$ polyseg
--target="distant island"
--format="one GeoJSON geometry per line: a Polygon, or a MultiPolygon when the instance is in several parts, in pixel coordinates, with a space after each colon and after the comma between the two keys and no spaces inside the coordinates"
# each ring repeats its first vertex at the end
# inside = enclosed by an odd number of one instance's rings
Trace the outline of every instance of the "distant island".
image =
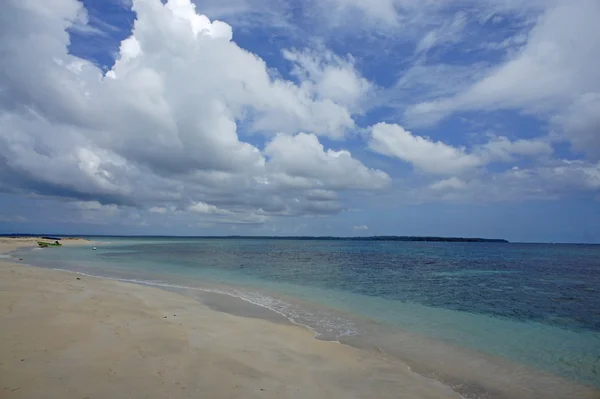
{"type": "Polygon", "coordinates": [[[441,237],[419,236],[377,236],[355,237],[316,236],[225,236],[217,237],[213,236],[211,237],[197,237],[200,238],[220,238],[243,239],[263,239],[286,240],[311,240],[360,241],[389,241],[412,242],[471,242],[504,243],[509,243],[509,241],[504,239],[469,238],[459,237],[441,237]]]}
{"type": "Polygon", "coordinates": [[[500,243],[509,243],[509,241],[504,239],[494,239],[462,237],[439,237],[417,236],[374,236],[370,237],[361,237],[356,239],[370,241],[405,241],[410,242],[415,241],[438,242],[477,242],[500,243]]]}
{"type": "MultiPolygon", "coordinates": [[[[492,243],[509,243],[509,241],[504,239],[471,238],[457,237],[442,237],[420,236],[375,236],[353,237],[317,236],[241,236],[237,235],[221,236],[167,236],[149,235],[141,236],[101,235],[54,235],[52,236],[73,237],[117,237],[140,238],[162,238],[166,239],[171,238],[176,239],[187,238],[210,239],[255,239],[278,240],[303,240],[334,241],[387,241],[410,242],[469,242],[492,243]]],[[[41,236],[41,234],[0,234],[0,236],[11,237],[32,237],[41,236]]]]}

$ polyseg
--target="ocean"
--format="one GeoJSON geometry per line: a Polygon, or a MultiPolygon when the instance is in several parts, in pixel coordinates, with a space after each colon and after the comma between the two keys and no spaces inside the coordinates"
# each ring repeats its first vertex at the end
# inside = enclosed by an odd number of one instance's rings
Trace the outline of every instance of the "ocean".
{"type": "MultiPolygon", "coordinates": [[[[508,397],[493,387],[514,384],[515,396],[534,397],[541,388],[553,393],[552,384],[564,391],[565,382],[600,389],[600,245],[415,242],[384,242],[378,241],[185,238],[133,238],[99,237],[96,252],[87,246],[29,250],[18,253],[27,263],[156,286],[194,296],[213,308],[250,317],[265,317],[264,313],[223,299],[225,295],[271,311],[277,317],[310,328],[318,339],[335,341],[399,358],[416,372],[450,385],[467,398],[508,397]]],[[[577,397],[575,387],[570,397],[577,397]]]]}

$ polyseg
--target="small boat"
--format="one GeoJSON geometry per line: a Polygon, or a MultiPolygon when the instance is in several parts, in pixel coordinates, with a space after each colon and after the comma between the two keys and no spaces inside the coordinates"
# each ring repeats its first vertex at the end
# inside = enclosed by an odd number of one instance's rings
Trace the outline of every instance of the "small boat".
{"type": "Polygon", "coordinates": [[[59,247],[63,245],[60,242],[56,241],[53,243],[38,241],[38,245],[43,248],[50,247],[59,247]]]}

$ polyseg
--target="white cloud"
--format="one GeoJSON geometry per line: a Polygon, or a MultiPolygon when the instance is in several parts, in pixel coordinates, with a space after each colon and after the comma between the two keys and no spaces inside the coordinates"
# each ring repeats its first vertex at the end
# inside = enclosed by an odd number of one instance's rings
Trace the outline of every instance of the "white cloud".
{"type": "Polygon", "coordinates": [[[81,201],[79,202],[75,202],[74,205],[78,208],[84,210],[100,210],[104,206],[97,201],[81,201]]]}
{"type": "MultiPolygon", "coordinates": [[[[568,187],[573,190],[600,190],[600,162],[594,164],[580,160],[557,160],[546,165],[535,167],[535,173],[543,180],[549,184],[559,184],[568,187]]],[[[516,174],[518,171],[514,171],[516,174]]]]}
{"type": "Polygon", "coordinates": [[[209,204],[202,202],[196,202],[190,205],[188,209],[193,212],[203,214],[222,215],[226,215],[231,213],[229,210],[221,209],[214,205],[209,204]]]}
{"type": "Polygon", "coordinates": [[[492,136],[489,142],[482,145],[476,146],[469,152],[465,147],[455,147],[439,141],[434,141],[426,137],[415,135],[401,126],[396,124],[379,123],[371,127],[371,135],[368,148],[378,153],[410,163],[420,170],[427,173],[445,175],[458,175],[482,167],[493,162],[507,162],[515,160],[517,156],[526,157],[538,157],[552,154],[552,147],[548,142],[537,139],[511,141],[507,138],[502,136],[492,136]]]}
{"type": "Polygon", "coordinates": [[[353,230],[358,231],[365,231],[369,229],[367,225],[355,225],[354,227],[353,225],[353,230]]]}
{"type": "Polygon", "coordinates": [[[325,149],[314,134],[300,133],[294,136],[282,135],[277,136],[265,147],[265,153],[269,158],[267,168],[271,173],[274,180],[281,184],[296,187],[315,187],[373,189],[383,188],[390,183],[390,177],[382,171],[367,168],[359,161],[353,158],[350,152],[343,150],[337,151],[325,149]]]}
{"type": "Polygon", "coordinates": [[[600,94],[600,68],[596,65],[600,55],[600,29],[596,21],[600,13],[600,3],[594,0],[548,2],[548,8],[531,31],[523,48],[505,63],[492,70],[488,75],[456,95],[417,104],[407,110],[406,117],[411,124],[434,123],[456,111],[513,109],[525,111],[545,119],[553,118],[557,129],[573,142],[576,148],[585,151],[595,159],[600,153],[600,140],[589,138],[597,135],[597,115],[600,110],[600,103],[595,100],[600,94]]]}
{"type": "Polygon", "coordinates": [[[354,60],[350,55],[345,59],[337,56],[330,51],[322,50],[318,52],[306,50],[302,52],[289,50],[285,50],[283,54],[284,58],[295,63],[292,73],[302,82],[303,86],[316,93],[317,97],[323,99],[330,99],[337,103],[349,107],[352,111],[360,110],[360,104],[372,89],[371,83],[363,77],[356,69],[354,65],[354,60]]]}
{"type": "Polygon", "coordinates": [[[468,185],[464,181],[456,177],[452,177],[450,178],[434,182],[429,187],[434,190],[446,190],[450,189],[455,190],[459,190],[464,188],[468,185]]]}
{"type": "Polygon", "coordinates": [[[549,160],[538,165],[523,168],[515,167],[505,171],[496,173],[487,173],[483,175],[465,179],[454,177],[432,183],[427,186],[413,190],[408,196],[419,201],[434,201],[487,202],[503,202],[510,201],[517,202],[535,199],[540,200],[553,200],[578,193],[600,190],[600,163],[592,163],[584,161],[562,160],[549,160]]]}
{"type": "Polygon", "coordinates": [[[550,155],[554,152],[549,142],[541,139],[518,139],[514,141],[510,141],[507,137],[501,136],[492,136],[490,141],[480,146],[477,150],[478,156],[491,162],[496,161],[508,162],[514,160],[516,156],[534,157],[539,156],[550,155]]]}
{"type": "MultiPolygon", "coordinates": [[[[393,87],[383,90],[378,95],[382,104],[393,107],[401,114],[416,103],[424,103],[435,100],[441,97],[453,96],[463,88],[476,82],[489,72],[490,65],[482,60],[469,65],[442,63],[429,64],[421,62],[415,62],[407,69],[401,72],[400,77],[393,87]]],[[[418,119],[421,125],[429,119],[438,120],[436,115],[420,114],[418,119]]],[[[408,118],[407,123],[413,122],[408,118]]]]}
{"type": "Polygon", "coordinates": [[[420,136],[416,136],[399,125],[383,123],[378,123],[371,128],[371,139],[369,143],[370,149],[381,154],[398,158],[413,165],[424,172],[438,174],[457,174],[480,166],[484,163],[479,157],[466,153],[464,148],[458,148],[450,146],[438,141],[434,141],[420,136]]]}
{"type": "MultiPolygon", "coordinates": [[[[237,46],[231,39],[231,27],[219,21],[210,22],[205,16],[197,15],[188,1],[171,1],[164,6],[155,0],[138,0],[133,3],[138,16],[133,32],[135,39],[141,47],[141,52],[121,58],[113,69],[114,75],[126,85],[137,91],[141,84],[150,86],[156,98],[161,99],[176,91],[178,96],[195,96],[195,102],[186,106],[182,104],[162,110],[174,112],[175,121],[180,125],[184,118],[180,116],[178,110],[196,113],[203,107],[222,114],[230,121],[251,116],[254,129],[266,133],[307,130],[320,135],[342,136],[345,130],[354,126],[349,110],[331,98],[316,98],[316,93],[307,86],[297,86],[279,79],[272,79],[263,60],[237,46]],[[184,58],[186,62],[169,64],[161,56],[166,50],[184,58]],[[163,35],[158,35],[159,29],[163,30],[163,35]]],[[[213,124],[218,123],[220,127],[227,121],[213,122],[209,119],[203,129],[214,129],[213,124]]]]}
{"type": "MultiPolygon", "coordinates": [[[[69,54],[69,28],[86,29],[83,4],[75,0],[7,0],[0,17],[0,53],[0,187],[1,191],[81,201],[80,205],[67,204],[73,213],[87,213],[99,221],[112,209],[118,210],[111,221],[119,221],[126,212],[155,220],[173,219],[194,225],[201,223],[265,224],[277,216],[329,215],[344,210],[350,190],[380,190],[391,186],[391,178],[383,171],[363,164],[350,149],[357,141],[341,142],[361,127],[353,120],[372,120],[366,112],[381,89],[364,78],[359,69],[370,60],[350,55],[336,56],[322,45],[310,49],[284,51],[295,81],[286,80],[260,57],[237,46],[231,25],[204,17],[197,11],[216,10],[230,22],[232,15],[245,15],[252,23],[278,20],[285,26],[289,4],[279,0],[235,0],[227,3],[204,0],[195,9],[188,0],[133,0],[137,19],[131,36],[121,43],[117,63],[106,75],[95,64],[69,54]]],[[[371,127],[370,149],[409,163],[420,171],[444,177],[414,176],[427,192],[442,196],[447,190],[477,197],[476,186],[512,192],[506,187],[526,188],[544,193],[573,189],[597,190],[595,163],[551,162],[552,147],[547,140],[492,136],[483,144],[456,146],[413,134],[398,125],[380,124],[371,127]],[[487,172],[486,165],[495,162],[515,162],[522,158],[534,158],[538,164],[498,175],[487,172]]],[[[527,38],[521,53],[509,57],[507,64],[490,72],[488,62],[471,65],[437,64],[401,65],[408,69],[394,89],[396,97],[386,97],[379,103],[398,108],[398,104],[387,104],[387,98],[428,102],[420,106],[435,117],[483,103],[484,109],[518,108],[552,117],[550,124],[556,135],[569,137],[577,148],[592,156],[597,143],[598,90],[590,78],[585,85],[575,79],[542,88],[548,91],[519,97],[503,93],[509,65],[527,57],[539,37],[550,37],[541,28],[552,13],[551,9],[527,38]],[[575,90],[570,101],[559,100],[569,90],[575,90]],[[466,84],[474,94],[459,89],[466,84]]],[[[416,1],[384,0],[373,2],[354,0],[330,0],[302,4],[303,23],[319,20],[308,12],[326,8],[324,31],[339,23],[353,29],[352,35],[370,43],[382,29],[393,29],[399,47],[407,46],[408,59],[415,46],[420,57],[428,51],[466,37],[467,30],[477,18],[490,18],[503,2],[511,12],[534,2],[519,0],[464,1],[466,11],[452,22],[447,3],[439,0],[416,1]],[[482,10],[493,3],[489,16],[482,10]]],[[[543,59],[554,71],[580,61],[561,57],[543,59]]],[[[575,72],[591,78],[595,72],[582,63],[575,72]]],[[[300,26],[293,29],[301,45],[307,41],[300,26]]],[[[387,39],[374,43],[373,53],[391,43],[387,39]]],[[[585,44],[575,42],[573,54],[577,55],[585,44]]],[[[379,73],[375,68],[365,68],[365,76],[379,73]]],[[[390,165],[377,157],[375,165],[390,165]]],[[[527,81],[523,89],[537,88],[527,81]]],[[[581,32],[590,27],[585,20],[581,32]]],[[[323,39],[332,45],[333,36],[323,39]]],[[[521,87],[509,79],[510,86],[521,87]]]]}
{"type": "Polygon", "coordinates": [[[600,91],[593,93],[588,93],[583,95],[570,106],[552,118],[551,122],[555,129],[569,139],[573,145],[574,149],[587,154],[591,159],[600,160],[600,91]]]}
{"type": "Polygon", "coordinates": [[[461,34],[467,23],[467,15],[463,12],[457,12],[452,19],[445,22],[438,28],[428,31],[419,41],[416,46],[415,53],[426,53],[434,47],[458,41],[461,37],[461,34]]]}
{"type": "Polygon", "coordinates": [[[67,31],[85,10],[77,0],[54,0],[52,6],[32,0],[11,0],[3,7],[0,50],[4,56],[0,68],[0,188],[5,191],[84,200],[88,207],[118,205],[150,210],[147,215],[169,209],[187,209],[195,213],[219,216],[224,222],[257,223],[268,221],[271,215],[302,215],[334,213],[343,209],[338,192],[350,189],[378,189],[390,182],[385,172],[369,169],[347,152],[324,149],[316,135],[340,138],[354,125],[352,114],[370,85],[356,71],[351,57],[339,58],[326,51],[321,57],[315,52],[297,53],[296,68],[312,68],[297,84],[276,77],[261,58],[239,47],[232,39],[232,27],[198,14],[189,0],[172,0],[163,5],[160,0],[133,0],[137,16],[131,36],[123,41],[114,68],[106,74],[92,63],[68,53],[69,37],[67,31]],[[239,131],[272,135],[265,151],[246,141],[239,131]],[[287,155],[315,164],[302,170],[287,155]]]}
{"type": "MultiPolygon", "coordinates": [[[[306,4],[304,11],[312,17],[311,21],[317,20],[320,24],[330,28],[346,28],[360,34],[367,32],[387,33],[396,40],[405,40],[408,36],[412,39],[424,39],[430,33],[430,38],[424,40],[423,47],[428,47],[427,42],[445,42],[444,35],[447,31],[449,36],[460,31],[449,26],[457,9],[464,10],[467,18],[478,24],[483,24],[488,20],[496,17],[505,18],[513,14],[521,16],[537,13],[559,0],[461,0],[459,4],[445,0],[309,0],[301,4],[306,4]],[[310,12],[311,8],[316,11],[310,12]]],[[[465,22],[456,21],[457,26],[465,22]]]]}

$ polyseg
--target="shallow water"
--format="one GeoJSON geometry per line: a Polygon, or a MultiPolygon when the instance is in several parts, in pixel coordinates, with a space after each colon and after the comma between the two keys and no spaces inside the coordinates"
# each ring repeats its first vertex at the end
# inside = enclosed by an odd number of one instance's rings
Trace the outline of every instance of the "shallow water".
{"type": "MultiPolygon", "coordinates": [[[[600,386],[600,246],[520,244],[328,241],[224,239],[100,239],[110,242],[91,252],[90,247],[68,247],[31,252],[21,255],[28,262],[86,273],[156,284],[197,296],[210,306],[254,317],[265,317],[261,313],[207,296],[206,291],[225,293],[272,310],[296,323],[308,326],[322,339],[335,340],[397,354],[422,369],[444,351],[454,356],[506,360],[503,371],[518,364],[592,386],[600,386]],[[416,336],[422,338],[422,348],[411,350],[416,336]],[[430,342],[446,343],[442,350],[430,342]]],[[[429,367],[424,373],[435,376],[435,367],[429,367]]],[[[518,379],[527,379],[520,368],[518,379]]]]}

